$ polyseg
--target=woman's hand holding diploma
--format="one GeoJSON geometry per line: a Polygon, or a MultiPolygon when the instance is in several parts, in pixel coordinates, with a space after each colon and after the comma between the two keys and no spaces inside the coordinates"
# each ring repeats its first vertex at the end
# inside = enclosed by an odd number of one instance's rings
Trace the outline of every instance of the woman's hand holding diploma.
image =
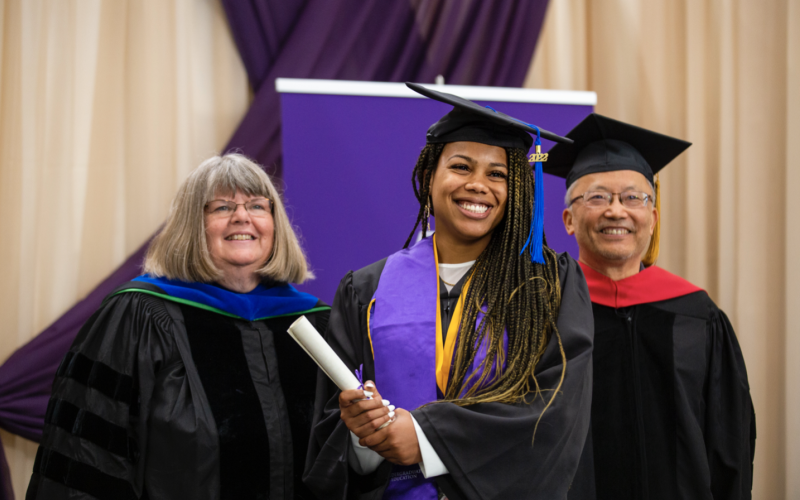
{"type": "Polygon", "coordinates": [[[422,456],[413,421],[410,413],[402,409],[396,409],[396,420],[390,425],[374,432],[360,440],[360,444],[368,447],[382,456],[387,460],[398,465],[412,465],[422,462],[422,456]]]}
{"type": "Polygon", "coordinates": [[[359,389],[342,391],[339,396],[340,415],[345,424],[359,439],[359,444],[370,448],[391,462],[400,465],[409,465],[419,463],[422,459],[414,425],[409,412],[402,409],[395,410],[388,400],[383,400],[372,381],[366,381],[363,390],[359,389]],[[393,425],[385,425],[391,421],[393,425]]]}
{"type": "Polygon", "coordinates": [[[381,397],[373,381],[365,381],[363,388],[347,389],[351,387],[360,387],[361,369],[357,370],[358,380],[308,321],[302,316],[289,327],[288,332],[334,382],[341,390],[339,395],[340,417],[348,428],[359,440],[359,445],[368,447],[393,463],[403,465],[419,463],[422,459],[413,421],[409,413],[401,409],[395,413],[395,407],[381,397]]]}
{"type": "Polygon", "coordinates": [[[389,422],[395,417],[394,406],[390,405],[388,400],[383,400],[371,380],[364,383],[364,389],[343,390],[339,396],[340,416],[349,430],[355,434],[360,440],[372,434],[378,429],[389,422]]]}

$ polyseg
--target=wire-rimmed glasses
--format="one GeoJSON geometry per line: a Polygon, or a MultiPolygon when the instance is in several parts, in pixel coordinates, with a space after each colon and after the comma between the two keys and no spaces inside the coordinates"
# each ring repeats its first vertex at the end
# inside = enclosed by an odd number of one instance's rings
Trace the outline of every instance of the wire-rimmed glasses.
{"type": "Polygon", "coordinates": [[[569,204],[570,206],[579,199],[583,199],[584,205],[590,208],[605,208],[611,205],[615,196],[617,197],[622,205],[627,208],[632,209],[644,208],[652,199],[651,195],[638,191],[628,190],[620,193],[613,193],[605,191],[588,191],[583,194],[572,199],[569,204]]]}
{"type": "Polygon", "coordinates": [[[234,203],[233,201],[221,200],[213,200],[208,202],[205,206],[205,211],[209,216],[217,218],[227,218],[232,216],[236,211],[240,205],[244,206],[246,211],[253,217],[265,217],[271,214],[273,205],[270,199],[264,198],[260,198],[243,203],[234,203]]]}

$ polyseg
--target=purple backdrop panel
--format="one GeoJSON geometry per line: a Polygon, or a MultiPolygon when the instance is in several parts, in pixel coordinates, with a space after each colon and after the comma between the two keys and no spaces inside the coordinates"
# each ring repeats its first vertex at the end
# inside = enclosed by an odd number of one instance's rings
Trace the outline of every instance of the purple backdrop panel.
{"type": "MultiPolygon", "coordinates": [[[[348,271],[358,269],[385,257],[401,248],[415,221],[419,207],[412,190],[411,173],[420,151],[425,143],[425,133],[428,127],[452,108],[428,99],[285,93],[281,97],[284,165],[283,172],[285,194],[290,218],[298,229],[317,279],[299,287],[331,304],[339,281],[348,271]]],[[[591,106],[480,101],[480,103],[559,134],[565,134],[593,110],[591,106]]],[[[559,252],[566,251],[577,258],[577,244],[564,231],[561,217],[565,187],[563,179],[545,175],[545,230],[549,245],[559,252]]],[[[545,151],[553,144],[543,141],[545,151]]]]}

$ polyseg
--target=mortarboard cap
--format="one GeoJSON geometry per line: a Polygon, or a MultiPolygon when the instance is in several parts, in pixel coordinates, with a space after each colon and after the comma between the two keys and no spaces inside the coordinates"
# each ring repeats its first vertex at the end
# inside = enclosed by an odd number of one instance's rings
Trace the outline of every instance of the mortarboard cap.
{"type": "Polygon", "coordinates": [[[573,140],[573,144],[556,144],[548,153],[548,160],[544,168],[544,172],[566,179],[567,187],[582,176],[594,173],[624,170],[631,170],[641,173],[653,184],[654,175],[689,147],[691,143],[619,121],[598,114],[592,113],[568,133],[567,137],[573,140]]]}
{"type": "Polygon", "coordinates": [[[484,107],[466,99],[447,93],[436,91],[415,83],[406,82],[408,87],[418,93],[432,99],[454,106],[453,110],[428,128],[426,139],[429,144],[445,143],[462,141],[475,142],[506,148],[521,148],[527,152],[533,144],[531,133],[558,142],[571,143],[571,140],[541,129],[488,107],[484,107]]]}

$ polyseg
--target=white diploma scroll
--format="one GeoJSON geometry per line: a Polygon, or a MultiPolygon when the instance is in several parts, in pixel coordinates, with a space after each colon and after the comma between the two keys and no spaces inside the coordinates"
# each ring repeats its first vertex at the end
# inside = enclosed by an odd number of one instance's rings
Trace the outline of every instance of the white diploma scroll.
{"type": "MultiPolygon", "coordinates": [[[[335,384],[342,391],[360,388],[361,383],[332,349],[305,316],[301,316],[287,330],[289,334],[306,352],[335,384]]],[[[393,419],[386,422],[379,427],[380,430],[392,423],[393,419]]]]}
{"type": "Polygon", "coordinates": [[[347,390],[358,389],[361,383],[332,349],[305,316],[301,316],[287,329],[290,335],[309,355],[334,383],[343,391],[347,390]]]}

